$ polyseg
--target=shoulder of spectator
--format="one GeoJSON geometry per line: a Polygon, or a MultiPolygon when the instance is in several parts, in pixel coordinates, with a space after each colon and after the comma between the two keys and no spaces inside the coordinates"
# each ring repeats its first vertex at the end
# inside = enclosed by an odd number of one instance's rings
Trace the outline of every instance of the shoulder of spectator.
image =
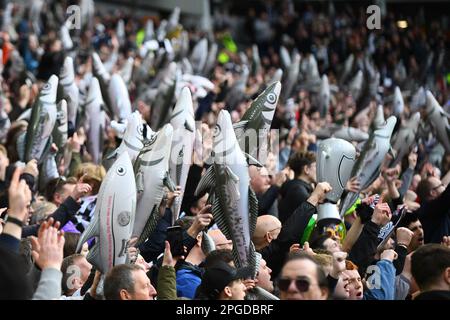
{"type": "Polygon", "coordinates": [[[12,252],[19,253],[20,240],[15,237],[8,234],[0,234],[0,246],[12,252]]]}

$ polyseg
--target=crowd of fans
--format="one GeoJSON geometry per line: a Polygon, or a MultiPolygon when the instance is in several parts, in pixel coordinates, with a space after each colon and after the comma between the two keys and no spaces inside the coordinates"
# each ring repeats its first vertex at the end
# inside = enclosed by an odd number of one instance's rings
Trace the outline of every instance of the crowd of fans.
{"type": "MultiPolygon", "coordinates": [[[[92,73],[92,51],[97,52],[111,73],[119,72],[131,56],[134,60],[133,74],[127,86],[134,111],[138,109],[146,123],[151,123],[153,104],[141,93],[145,85],[139,76],[145,60],[141,55],[142,36],[148,17],[130,15],[117,11],[99,12],[79,30],[71,30],[74,47],[68,48],[59,36],[65,8],[76,1],[46,1],[37,16],[31,5],[11,4],[3,8],[1,33],[0,158],[0,299],[46,299],[171,300],[180,299],[231,300],[258,299],[257,287],[282,300],[365,300],[450,299],[450,153],[442,147],[432,132],[424,137],[416,137],[417,145],[393,168],[382,167],[380,174],[370,187],[360,192],[360,202],[344,217],[345,231],[308,232],[312,219],[332,186],[316,179],[317,132],[334,124],[349,126],[368,132],[378,104],[383,103],[385,117],[393,113],[390,97],[397,85],[404,91],[405,106],[398,122],[411,116],[410,99],[420,85],[430,89],[444,110],[449,111],[448,31],[439,19],[424,21],[420,15],[408,17],[409,27],[402,29],[397,26],[397,11],[383,14],[381,30],[367,30],[365,9],[355,4],[344,8],[317,8],[311,5],[299,8],[289,1],[259,1],[240,14],[243,27],[239,36],[232,28],[236,17],[219,7],[213,16],[213,30],[208,32],[193,28],[188,30],[190,49],[204,36],[219,46],[213,68],[206,76],[215,86],[203,96],[194,96],[195,118],[201,122],[201,155],[194,157],[182,202],[182,217],[175,222],[183,228],[184,256],[173,257],[165,231],[172,223],[170,209],[178,193],[168,192],[165,212],[147,241],[136,247],[134,238],[129,241],[127,264],[118,265],[102,275],[86,258],[92,243],[85,243],[80,253],[76,251],[78,240],[94,215],[97,195],[107,170],[86,150],[90,138],[82,126],[69,123],[69,139],[63,148],[71,153],[68,164],[63,156],[57,164],[58,177],[41,186],[44,171],[37,159],[24,163],[20,161],[17,142],[19,134],[27,130],[28,122],[21,116],[33,107],[41,89],[52,74],[58,75],[67,55],[74,56],[75,82],[80,92],[79,119],[84,111],[82,104],[92,73]],[[249,166],[250,184],[258,199],[258,218],[252,241],[261,258],[256,278],[245,268],[236,267],[232,256],[233,244],[215,225],[207,195],[196,198],[194,191],[208,164],[217,114],[223,109],[229,110],[236,123],[280,67],[287,73],[280,54],[280,47],[316,58],[320,75],[326,74],[333,89],[327,114],[321,116],[315,91],[297,81],[288,97],[281,94],[271,127],[279,130],[279,148],[271,151],[264,167],[249,166]],[[367,100],[357,99],[349,92],[348,83],[368,55],[380,74],[376,93],[367,100]],[[244,64],[252,60],[252,43],[259,49],[261,68],[249,74],[241,99],[231,99],[227,94],[240,79],[244,64]],[[399,207],[407,211],[387,240],[380,246],[379,231],[396,218],[399,207]],[[216,249],[206,254],[202,247],[207,227],[216,249]],[[350,54],[354,57],[350,75],[343,77],[350,54]],[[125,35],[116,34],[119,19],[124,21],[125,35]]],[[[117,148],[122,140],[108,125],[104,132],[103,156],[117,148]]],[[[159,81],[158,72],[165,66],[164,62],[147,70],[147,82],[159,81]]],[[[345,191],[359,191],[358,181],[350,178],[345,191]]],[[[151,16],[156,30],[162,20],[162,16],[151,16]]]]}

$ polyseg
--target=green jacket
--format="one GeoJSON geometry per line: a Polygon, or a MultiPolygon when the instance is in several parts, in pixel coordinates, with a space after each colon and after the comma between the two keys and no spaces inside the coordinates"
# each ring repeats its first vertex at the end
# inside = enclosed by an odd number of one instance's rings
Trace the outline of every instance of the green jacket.
{"type": "Polygon", "coordinates": [[[158,273],[157,288],[157,300],[177,300],[176,283],[176,275],[175,268],[171,266],[161,266],[158,273]]]}

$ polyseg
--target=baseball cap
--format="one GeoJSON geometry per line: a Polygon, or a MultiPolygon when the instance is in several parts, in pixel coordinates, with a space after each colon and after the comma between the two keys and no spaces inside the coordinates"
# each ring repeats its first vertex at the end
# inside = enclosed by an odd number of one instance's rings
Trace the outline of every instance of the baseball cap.
{"type": "Polygon", "coordinates": [[[252,267],[235,268],[223,261],[219,261],[206,269],[204,274],[202,280],[201,286],[204,293],[208,295],[212,294],[217,295],[230,283],[236,280],[249,278],[253,276],[252,267]]]}

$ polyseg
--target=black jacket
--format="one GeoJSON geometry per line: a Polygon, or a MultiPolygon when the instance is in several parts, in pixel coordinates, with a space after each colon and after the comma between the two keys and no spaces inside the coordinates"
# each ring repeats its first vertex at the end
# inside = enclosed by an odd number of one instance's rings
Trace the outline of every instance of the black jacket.
{"type": "MultiPolygon", "coordinates": [[[[147,240],[139,246],[140,253],[144,259],[148,262],[157,260],[159,255],[164,252],[165,246],[165,242],[167,235],[167,228],[171,226],[172,212],[170,209],[166,209],[164,216],[158,222],[156,227],[154,231],[147,240]]],[[[196,239],[192,238],[184,229],[183,234],[183,244],[187,249],[188,253],[196,243],[196,239]]]]}
{"type": "Polygon", "coordinates": [[[280,191],[281,199],[279,202],[278,211],[280,222],[284,223],[295,210],[304,202],[308,199],[310,195],[313,190],[312,186],[306,182],[298,179],[294,179],[286,182],[282,185],[280,191]]]}
{"type": "Polygon", "coordinates": [[[424,231],[424,243],[441,243],[444,236],[450,235],[450,185],[448,185],[445,191],[437,198],[431,201],[421,203],[421,207],[416,212],[418,215],[424,231]]]}
{"type": "Polygon", "coordinates": [[[26,275],[27,271],[27,267],[25,261],[22,256],[19,255],[19,240],[7,234],[0,234],[0,300],[20,300],[31,299],[33,292],[31,284],[26,275]]]}
{"type": "Polygon", "coordinates": [[[289,252],[290,246],[295,243],[299,243],[304,231],[306,228],[310,219],[317,211],[313,205],[306,201],[300,205],[282,226],[281,231],[277,239],[272,241],[270,245],[260,250],[262,256],[272,270],[272,278],[275,278],[280,272],[284,263],[286,256],[289,252]]]}
{"type": "Polygon", "coordinates": [[[349,254],[348,259],[358,266],[359,274],[364,275],[367,267],[369,266],[374,259],[377,250],[378,242],[378,236],[380,229],[378,225],[371,221],[369,221],[364,224],[363,230],[353,246],[349,254]]]}
{"type": "Polygon", "coordinates": [[[433,291],[424,292],[418,295],[414,300],[450,300],[450,291],[438,290],[440,291],[437,290],[433,291]]]}
{"type": "MultiPolygon", "coordinates": [[[[56,221],[60,222],[62,227],[71,220],[78,210],[79,210],[80,206],[73,198],[69,196],[59,207],[56,211],[47,218],[48,220],[51,216],[56,221]]],[[[22,230],[22,239],[32,235],[37,236],[38,231],[40,227],[39,223],[32,225],[24,226],[22,230]]]]}
{"type": "Polygon", "coordinates": [[[274,203],[277,199],[279,190],[279,187],[274,185],[269,188],[265,193],[261,195],[257,195],[258,201],[258,216],[269,214],[270,214],[269,211],[274,203]]]}

